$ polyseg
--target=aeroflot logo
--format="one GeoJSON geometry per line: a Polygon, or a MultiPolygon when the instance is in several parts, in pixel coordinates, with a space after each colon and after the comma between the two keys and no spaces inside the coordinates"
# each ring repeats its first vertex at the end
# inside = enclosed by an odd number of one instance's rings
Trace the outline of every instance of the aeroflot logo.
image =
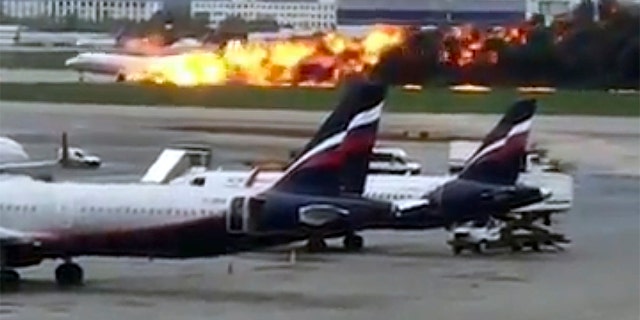
{"type": "Polygon", "coordinates": [[[528,133],[531,127],[532,123],[532,119],[529,119],[516,125],[502,138],[488,145],[484,148],[478,151],[478,153],[476,154],[467,161],[467,165],[474,163],[476,161],[485,155],[493,151],[502,147],[507,143],[510,138],[519,134],[528,133]]]}
{"type": "Polygon", "coordinates": [[[358,114],[350,121],[346,130],[335,134],[336,135],[331,136],[320,143],[303,155],[287,169],[286,173],[290,172],[310,158],[322,152],[338,145],[342,143],[348,132],[356,128],[368,125],[380,119],[381,114],[384,103],[384,100],[375,106],[358,114]]]}

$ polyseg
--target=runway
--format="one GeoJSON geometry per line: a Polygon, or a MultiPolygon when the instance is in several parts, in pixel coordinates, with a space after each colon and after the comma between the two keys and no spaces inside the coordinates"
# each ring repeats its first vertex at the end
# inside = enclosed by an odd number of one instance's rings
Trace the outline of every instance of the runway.
{"type": "MultiPolygon", "coordinates": [[[[78,73],[72,70],[64,69],[64,66],[60,66],[60,69],[0,69],[0,82],[35,83],[76,83],[79,81],[79,77],[78,73]]],[[[98,83],[107,83],[115,81],[115,77],[102,75],[91,74],[87,74],[83,77],[85,82],[98,83]]]]}
{"type": "MultiPolygon", "coordinates": [[[[0,300],[0,316],[4,319],[147,319],[417,319],[638,319],[640,256],[638,245],[640,240],[639,179],[630,176],[638,167],[638,119],[571,117],[535,117],[534,138],[551,147],[550,154],[572,155],[575,165],[575,208],[557,224],[575,242],[564,252],[525,253],[515,254],[501,252],[484,256],[453,256],[445,244],[446,233],[440,230],[424,232],[365,232],[366,249],[361,255],[336,252],[312,255],[299,252],[293,265],[288,260],[291,247],[217,258],[179,261],[156,260],[83,258],[77,260],[85,268],[87,283],[82,289],[61,292],[53,285],[53,270],[58,263],[50,261],[21,272],[26,281],[20,293],[4,293],[0,300]],[[580,146],[592,146],[573,155],[580,146]]],[[[109,107],[12,103],[3,101],[0,105],[0,134],[7,134],[21,142],[34,159],[53,157],[62,130],[69,131],[71,143],[101,155],[106,166],[95,171],[59,171],[59,178],[65,180],[135,182],[167,143],[179,140],[201,140],[213,145],[215,163],[225,165],[240,159],[271,156],[285,156],[288,148],[301,146],[305,140],[301,138],[186,132],[165,129],[168,125],[224,124],[262,126],[268,125],[314,129],[324,113],[187,108],[109,107]]],[[[463,132],[481,137],[493,124],[499,116],[443,115],[390,115],[383,118],[383,131],[421,128],[436,131],[442,134],[463,132]]],[[[444,173],[447,145],[435,142],[395,142],[424,164],[427,172],[444,173]]]]}

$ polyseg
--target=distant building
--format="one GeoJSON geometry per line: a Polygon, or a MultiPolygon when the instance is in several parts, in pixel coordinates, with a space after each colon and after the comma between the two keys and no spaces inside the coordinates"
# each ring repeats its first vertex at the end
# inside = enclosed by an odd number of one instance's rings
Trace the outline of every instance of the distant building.
{"type": "Polygon", "coordinates": [[[278,0],[191,0],[191,16],[207,19],[211,24],[216,25],[230,16],[236,16],[246,20],[274,19],[280,26],[290,26],[296,29],[309,30],[327,30],[335,27],[337,23],[337,6],[335,0],[290,0],[286,1],[278,0]]]}
{"type": "Polygon", "coordinates": [[[88,21],[102,21],[106,19],[125,19],[135,21],[147,20],[156,12],[163,9],[163,0],[0,0],[1,6],[1,11],[4,16],[16,18],[35,18],[42,17],[63,18],[71,15],[75,15],[80,19],[88,21]]]}
{"type": "Polygon", "coordinates": [[[343,25],[363,25],[377,23],[423,25],[435,25],[468,23],[483,24],[498,24],[522,21],[525,17],[526,11],[525,1],[520,0],[397,0],[340,0],[338,11],[338,24],[343,25]]]}
{"type": "Polygon", "coordinates": [[[581,3],[581,0],[526,0],[526,8],[527,18],[530,18],[535,15],[541,15],[545,18],[545,22],[548,24],[553,20],[555,16],[570,13],[575,7],[581,3]]]}

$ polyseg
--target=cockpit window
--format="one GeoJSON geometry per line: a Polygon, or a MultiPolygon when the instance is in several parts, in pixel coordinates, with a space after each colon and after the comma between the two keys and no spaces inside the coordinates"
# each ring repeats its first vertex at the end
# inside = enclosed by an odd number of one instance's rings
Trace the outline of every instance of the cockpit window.
{"type": "Polygon", "coordinates": [[[199,186],[204,186],[205,184],[205,178],[203,177],[197,177],[193,179],[190,184],[192,185],[199,186]]]}
{"type": "Polygon", "coordinates": [[[74,155],[78,157],[83,157],[83,156],[82,152],[78,151],[76,151],[75,150],[74,155]]]}
{"type": "Polygon", "coordinates": [[[394,156],[393,159],[393,161],[400,164],[404,164],[406,163],[404,159],[400,157],[396,156],[394,156]]]}

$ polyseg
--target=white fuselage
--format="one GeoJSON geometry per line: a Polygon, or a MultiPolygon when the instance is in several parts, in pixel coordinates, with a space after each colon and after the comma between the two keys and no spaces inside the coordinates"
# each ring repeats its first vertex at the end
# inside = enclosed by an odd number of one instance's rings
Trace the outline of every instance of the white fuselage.
{"type": "MultiPolygon", "coordinates": [[[[367,176],[365,185],[364,196],[370,198],[384,201],[410,199],[417,199],[430,193],[440,186],[457,177],[455,176],[409,176],[386,174],[371,174],[367,176]]],[[[194,179],[204,179],[204,188],[218,188],[222,187],[231,188],[244,188],[246,180],[251,174],[247,171],[209,171],[183,176],[175,179],[170,182],[171,185],[197,185],[194,179]]],[[[267,171],[259,173],[253,182],[250,187],[259,190],[266,187],[278,179],[282,174],[282,172],[267,171]]]]}
{"type": "MultiPolygon", "coordinates": [[[[454,175],[441,175],[437,176],[419,175],[408,176],[404,175],[382,174],[368,174],[366,181],[363,195],[368,198],[385,201],[419,199],[431,193],[439,187],[458,177],[454,175]]],[[[534,173],[521,173],[518,182],[531,186],[545,189],[552,192],[551,197],[539,203],[533,204],[514,211],[565,211],[571,208],[573,197],[573,178],[567,174],[547,172],[536,172],[534,173]]],[[[245,186],[245,182],[250,175],[249,171],[208,171],[183,176],[173,180],[169,183],[175,185],[185,184],[198,185],[194,179],[200,178],[199,184],[204,179],[204,187],[233,187],[237,188],[245,186]]],[[[282,172],[267,171],[259,173],[250,187],[258,189],[264,188],[281,176],[282,172]]]]}
{"type": "Polygon", "coordinates": [[[177,187],[157,185],[121,184],[44,183],[24,177],[16,178],[0,180],[0,227],[29,234],[35,234],[53,238],[62,236],[121,231],[130,231],[173,225],[208,218],[223,218],[233,196],[243,194],[242,190],[226,191],[220,188],[215,190],[181,186],[177,187]]]}
{"type": "Polygon", "coordinates": [[[127,74],[141,72],[147,68],[156,59],[160,59],[163,57],[157,57],[119,53],[89,52],[85,53],[81,53],[74,57],[70,58],[65,62],[65,66],[74,70],[81,72],[112,75],[127,74]]]}

